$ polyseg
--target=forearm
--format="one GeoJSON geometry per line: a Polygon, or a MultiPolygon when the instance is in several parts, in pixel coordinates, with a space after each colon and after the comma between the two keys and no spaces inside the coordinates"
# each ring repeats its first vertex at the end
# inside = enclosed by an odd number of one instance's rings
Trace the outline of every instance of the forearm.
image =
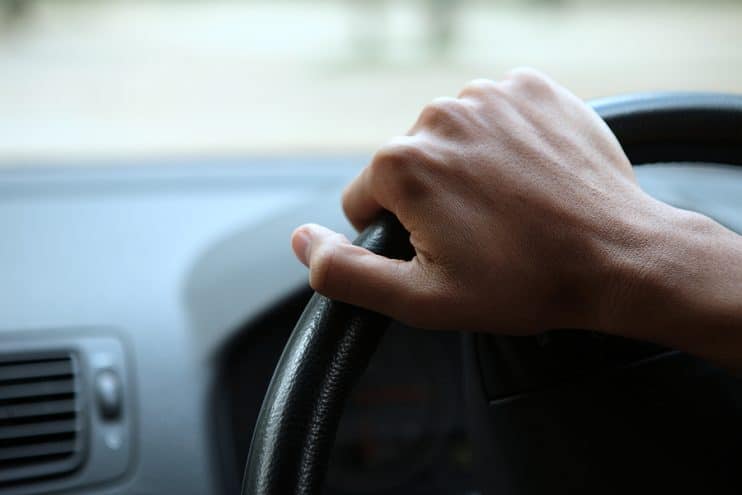
{"type": "Polygon", "coordinates": [[[611,318],[606,318],[604,323],[608,332],[653,341],[706,358],[728,368],[742,371],[742,237],[704,216],[668,207],[659,207],[655,213],[664,217],[661,221],[652,222],[656,228],[653,234],[647,233],[649,241],[640,246],[630,269],[624,271],[624,294],[613,296],[616,301],[611,318]]]}

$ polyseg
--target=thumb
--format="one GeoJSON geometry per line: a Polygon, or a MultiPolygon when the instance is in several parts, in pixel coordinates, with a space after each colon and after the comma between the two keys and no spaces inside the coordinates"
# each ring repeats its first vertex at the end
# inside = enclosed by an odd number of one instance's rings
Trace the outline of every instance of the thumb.
{"type": "Polygon", "coordinates": [[[327,297],[375,311],[389,316],[395,319],[408,322],[414,311],[414,301],[420,292],[419,275],[419,268],[415,259],[409,262],[387,258],[373,253],[367,249],[354,245],[343,235],[316,224],[307,224],[296,229],[292,235],[292,247],[298,259],[309,268],[309,281],[312,288],[327,297]]]}

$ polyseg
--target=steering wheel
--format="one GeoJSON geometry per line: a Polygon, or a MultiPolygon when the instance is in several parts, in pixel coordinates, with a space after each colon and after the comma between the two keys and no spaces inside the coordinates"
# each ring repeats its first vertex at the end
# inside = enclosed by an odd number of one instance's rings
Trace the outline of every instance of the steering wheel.
{"type": "MultiPolygon", "coordinates": [[[[280,358],[269,386],[254,430],[242,486],[242,495],[320,494],[335,434],[345,401],[353,385],[367,365],[390,321],[384,316],[314,294],[295,327],[280,358]]],[[[742,165],[742,96],[716,94],[664,93],[612,98],[593,102],[593,107],[613,131],[633,164],[661,162],[706,162],[742,165]]],[[[378,254],[400,259],[411,259],[414,253],[409,241],[409,235],[392,215],[384,213],[353,242],[378,254]]]]}

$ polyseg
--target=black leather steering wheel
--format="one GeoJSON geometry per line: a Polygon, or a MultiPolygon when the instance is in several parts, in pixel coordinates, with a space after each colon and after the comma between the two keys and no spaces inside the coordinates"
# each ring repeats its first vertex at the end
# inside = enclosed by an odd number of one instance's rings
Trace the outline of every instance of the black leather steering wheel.
{"type": "MultiPolygon", "coordinates": [[[[242,495],[314,494],[320,492],[335,434],[345,401],[353,385],[365,368],[389,322],[387,318],[369,311],[334,301],[315,293],[295,327],[279,361],[268,389],[255,427],[242,485],[242,495]]],[[[742,165],[742,96],[682,93],[636,95],[596,101],[592,105],[616,135],[633,164],[660,162],[693,161],[742,165]]],[[[385,213],[356,239],[354,243],[379,254],[400,259],[410,259],[413,254],[408,235],[393,216],[385,213]]]]}

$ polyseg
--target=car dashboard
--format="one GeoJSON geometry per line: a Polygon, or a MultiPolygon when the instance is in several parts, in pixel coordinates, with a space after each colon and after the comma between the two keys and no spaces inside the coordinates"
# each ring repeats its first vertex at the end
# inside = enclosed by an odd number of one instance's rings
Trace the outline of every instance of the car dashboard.
{"type": "MultiPolygon", "coordinates": [[[[104,494],[237,493],[253,425],[266,387],[289,332],[309,296],[305,269],[294,259],[288,240],[292,229],[305,222],[317,222],[354,237],[339,205],[342,188],[365,164],[365,156],[335,156],[168,161],[65,166],[29,165],[0,171],[0,383],[0,492],[15,494],[66,492],[104,494]]],[[[460,336],[454,332],[426,332],[394,323],[349,402],[338,433],[327,479],[327,494],[396,493],[476,493],[462,398],[460,336]]],[[[676,206],[700,211],[741,232],[742,184],[734,167],[668,164],[640,166],[636,174],[646,191],[676,206]]]]}

